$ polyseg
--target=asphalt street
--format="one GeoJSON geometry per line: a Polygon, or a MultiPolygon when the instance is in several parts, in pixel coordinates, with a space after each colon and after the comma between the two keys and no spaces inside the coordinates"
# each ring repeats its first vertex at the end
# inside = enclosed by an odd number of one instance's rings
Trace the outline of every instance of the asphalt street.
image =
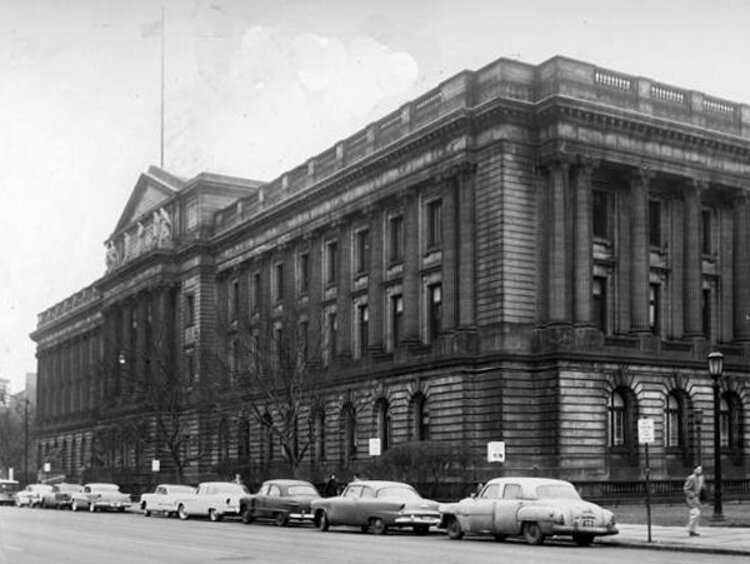
{"type": "MultiPolygon", "coordinates": [[[[585,549],[568,542],[552,542],[536,547],[514,540],[501,543],[479,537],[453,541],[437,531],[424,538],[397,532],[381,536],[362,533],[358,530],[342,528],[323,533],[309,526],[276,527],[264,524],[247,525],[231,520],[218,523],[195,519],[184,521],[172,518],[142,516],[138,513],[96,513],[0,507],[0,564],[16,564],[163,563],[167,562],[270,563],[328,564],[333,563],[417,563],[476,564],[506,562],[554,563],[569,562],[588,564],[637,562],[641,564],[698,563],[705,564],[706,554],[656,551],[599,543],[585,549]]],[[[732,563],[747,562],[747,556],[713,555],[712,562],[732,563]]]]}

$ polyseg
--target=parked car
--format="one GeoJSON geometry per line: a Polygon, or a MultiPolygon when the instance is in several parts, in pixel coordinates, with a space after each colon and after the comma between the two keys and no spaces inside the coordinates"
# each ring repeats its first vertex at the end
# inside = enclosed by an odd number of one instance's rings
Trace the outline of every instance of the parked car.
{"type": "Polygon", "coordinates": [[[24,489],[17,492],[15,502],[17,507],[38,507],[41,503],[42,495],[52,491],[52,486],[47,484],[29,484],[24,489]]]}
{"type": "Polygon", "coordinates": [[[5,479],[0,479],[0,505],[7,504],[11,505],[16,503],[16,495],[20,488],[19,482],[15,480],[5,479]]]}
{"type": "Polygon", "coordinates": [[[359,526],[363,532],[371,531],[375,534],[383,534],[391,527],[401,528],[410,526],[417,535],[427,534],[431,526],[436,526],[439,521],[438,503],[430,500],[423,499],[413,487],[407,484],[398,482],[365,480],[350,483],[339,496],[316,499],[311,504],[315,524],[321,531],[327,531],[331,525],[342,525],[359,526]]]}
{"type": "Polygon", "coordinates": [[[75,511],[87,509],[92,512],[103,510],[117,510],[121,512],[125,511],[131,504],[130,494],[121,492],[118,485],[111,483],[89,483],[84,485],[82,491],[76,492],[71,495],[71,509],[75,511]]]}
{"type": "Polygon", "coordinates": [[[240,516],[240,499],[251,494],[244,485],[233,482],[202,482],[194,493],[178,500],[177,512],[180,519],[184,520],[192,516],[206,516],[213,521],[220,521],[226,516],[240,516]]]}
{"type": "Polygon", "coordinates": [[[195,488],[189,485],[169,484],[159,484],[153,492],[141,494],[139,506],[144,515],[148,517],[153,513],[161,513],[167,516],[177,515],[178,507],[178,503],[183,499],[195,493],[195,488]]]}
{"type": "Polygon", "coordinates": [[[276,525],[285,526],[289,521],[312,522],[311,501],[320,498],[320,494],[312,484],[306,481],[286,479],[276,479],[264,482],[256,493],[240,499],[240,513],[244,523],[249,523],[257,519],[273,519],[276,525]]]}
{"type": "Polygon", "coordinates": [[[490,480],[477,496],[440,506],[441,519],[440,527],[445,528],[450,539],[461,539],[465,533],[480,533],[494,535],[496,539],[503,540],[508,536],[522,535],[528,543],[538,545],[550,536],[571,536],[579,546],[588,546],[596,536],[618,534],[613,513],[593,503],[582,500],[575,487],[567,481],[553,479],[522,477],[504,477],[490,480]]]}
{"type": "Polygon", "coordinates": [[[83,486],[76,484],[60,483],[52,486],[52,490],[44,493],[41,499],[40,506],[43,508],[70,508],[71,504],[72,495],[82,490],[83,486]]]}

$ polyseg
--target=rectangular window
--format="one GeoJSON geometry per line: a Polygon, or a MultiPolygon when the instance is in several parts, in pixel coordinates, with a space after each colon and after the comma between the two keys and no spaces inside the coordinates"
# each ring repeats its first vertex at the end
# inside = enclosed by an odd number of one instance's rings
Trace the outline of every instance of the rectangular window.
{"type": "Polygon", "coordinates": [[[195,298],[194,294],[190,293],[190,294],[185,295],[184,308],[184,312],[185,326],[188,327],[195,325],[195,298]]]}
{"type": "Polygon", "coordinates": [[[326,249],[326,283],[329,285],[335,285],[337,280],[338,266],[338,246],[336,241],[327,242],[326,249]]]}
{"type": "Polygon", "coordinates": [[[607,334],[607,277],[594,277],[592,285],[592,321],[597,329],[607,334]]]}
{"type": "Polygon", "coordinates": [[[364,229],[356,232],[356,258],[357,274],[366,273],[369,269],[370,261],[370,253],[369,230],[364,229]]]}
{"type": "Polygon", "coordinates": [[[391,296],[391,326],[392,344],[394,348],[398,347],[400,345],[403,334],[403,311],[404,307],[402,294],[391,296]]]}
{"type": "Polygon", "coordinates": [[[197,376],[195,362],[195,356],[193,351],[194,350],[190,349],[186,351],[185,358],[185,365],[187,383],[191,383],[197,381],[197,376]]]}
{"type": "Polygon", "coordinates": [[[389,242],[388,246],[389,256],[389,263],[395,263],[403,261],[403,251],[404,243],[403,239],[404,235],[404,229],[403,216],[400,215],[389,218],[389,225],[388,232],[389,242]]]}
{"type": "Polygon", "coordinates": [[[428,248],[432,248],[439,247],[442,242],[442,200],[438,199],[428,203],[426,213],[426,243],[428,248]]]}
{"type": "Polygon", "coordinates": [[[369,338],[368,334],[369,330],[369,312],[367,303],[357,307],[359,339],[359,349],[360,357],[364,357],[367,353],[369,342],[369,338]]]}
{"type": "Polygon", "coordinates": [[[441,331],[442,311],[442,288],[440,283],[433,284],[428,287],[428,297],[429,301],[428,310],[428,342],[432,342],[437,339],[441,331]]]}
{"type": "Polygon", "coordinates": [[[328,361],[331,362],[335,358],[337,351],[337,316],[335,312],[330,312],[327,316],[327,331],[328,341],[327,345],[328,355],[328,361]]]}
{"type": "Polygon", "coordinates": [[[260,307],[262,300],[262,288],[261,275],[258,271],[252,275],[252,285],[253,283],[252,294],[253,298],[252,311],[257,313],[260,309],[260,307]]]}
{"type": "Polygon", "coordinates": [[[649,325],[653,334],[658,335],[660,334],[660,312],[661,290],[661,285],[657,283],[652,283],[649,287],[649,325]]]}
{"type": "Polygon", "coordinates": [[[284,274],[283,263],[278,263],[275,267],[275,283],[274,287],[275,291],[275,295],[274,297],[276,302],[282,301],[284,293],[284,274]]]}
{"type": "Polygon", "coordinates": [[[309,253],[303,253],[299,255],[299,290],[301,294],[306,294],[309,292],[310,282],[310,268],[309,253]]]}
{"type": "Polygon", "coordinates": [[[702,210],[701,215],[701,224],[702,228],[701,232],[702,240],[702,252],[705,254],[713,254],[712,227],[712,215],[710,210],[702,210]]]}
{"type": "Polygon", "coordinates": [[[711,339],[711,306],[712,294],[710,289],[704,289],[702,292],[702,326],[703,334],[707,339],[711,339]]]}
{"type": "Polygon", "coordinates": [[[649,203],[649,214],[648,218],[649,224],[649,245],[655,247],[662,247],[662,206],[660,201],[652,200],[649,203]]]}
{"type": "Polygon", "coordinates": [[[611,205],[611,197],[608,192],[601,190],[592,190],[592,224],[593,236],[597,238],[610,240],[611,236],[611,216],[612,212],[611,205]]]}
{"type": "Polygon", "coordinates": [[[309,359],[309,322],[306,320],[300,322],[299,327],[299,354],[304,362],[309,359]]]}
{"type": "Polygon", "coordinates": [[[236,278],[230,282],[228,290],[228,310],[230,320],[235,320],[238,318],[239,302],[239,282],[236,278]]]}

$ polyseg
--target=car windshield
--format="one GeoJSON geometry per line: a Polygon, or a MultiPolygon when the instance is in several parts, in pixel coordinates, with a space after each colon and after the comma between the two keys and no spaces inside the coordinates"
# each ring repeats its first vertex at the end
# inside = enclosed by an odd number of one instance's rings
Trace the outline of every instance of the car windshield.
{"type": "Polygon", "coordinates": [[[557,499],[580,500],[580,496],[576,490],[572,485],[545,485],[536,487],[537,498],[542,499],[557,499]]]}
{"type": "Polygon", "coordinates": [[[413,500],[417,500],[421,499],[418,493],[410,487],[402,486],[390,486],[379,489],[377,493],[377,498],[392,498],[413,500]]]}
{"type": "Polygon", "coordinates": [[[288,489],[288,495],[307,495],[316,496],[317,494],[316,490],[313,487],[305,485],[300,485],[296,486],[290,486],[288,489]]]}

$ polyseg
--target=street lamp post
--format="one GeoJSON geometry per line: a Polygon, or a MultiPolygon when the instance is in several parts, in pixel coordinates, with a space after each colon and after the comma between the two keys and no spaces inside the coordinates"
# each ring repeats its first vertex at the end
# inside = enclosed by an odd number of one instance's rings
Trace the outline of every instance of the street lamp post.
{"type": "Polygon", "coordinates": [[[713,381],[714,425],[714,510],[712,520],[724,520],[722,506],[722,480],[721,457],[721,429],[720,396],[720,380],[722,379],[724,355],[716,350],[708,355],[708,365],[709,373],[713,381]]]}

